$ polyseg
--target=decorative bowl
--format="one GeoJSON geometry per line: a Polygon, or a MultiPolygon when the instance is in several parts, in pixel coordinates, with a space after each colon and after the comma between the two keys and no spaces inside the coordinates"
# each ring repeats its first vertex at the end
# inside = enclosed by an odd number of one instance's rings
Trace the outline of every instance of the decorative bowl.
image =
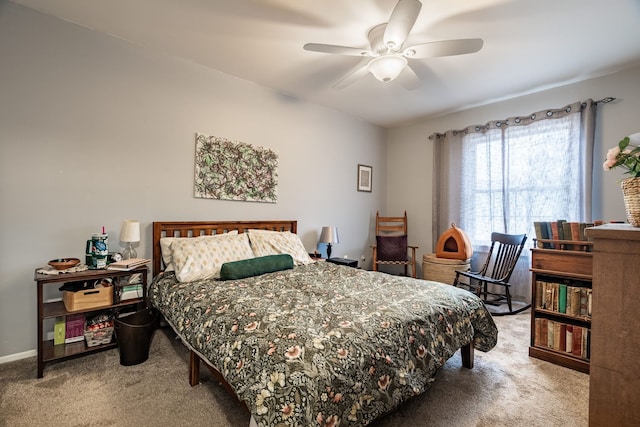
{"type": "Polygon", "coordinates": [[[58,259],[54,259],[48,262],[48,264],[57,270],[64,270],[75,266],[80,263],[80,260],[76,258],[62,258],[58,259]]]}

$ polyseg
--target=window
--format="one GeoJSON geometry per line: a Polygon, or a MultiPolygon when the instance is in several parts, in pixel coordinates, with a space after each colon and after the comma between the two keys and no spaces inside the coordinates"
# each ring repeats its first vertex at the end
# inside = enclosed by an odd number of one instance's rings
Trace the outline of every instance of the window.
{"type": "Polygon", "coordinates": [[[530,238],[534,236],[533,222],[562,220],[577,221],[581,219],[580,147],[579,138],[580,114],[574,114],[555,120],[548,120],[532,123],[527,126],[492,129],[482,133],[470,133],[462,138],[461,181],[461,200],[460,225],[477,245],[488,242],[493,231],[514,234],[526,233],[530,238]]]}
{"type": "MultiPolygon", "coordinates": [[[[482,126],[470,126],[461,130],[453,130],[430,136],[435,142],[434,162],[433,247],[439,236],[454,222],[468,235],[474,248],[473,270],[475,260],[482,260],[492,232],[527,235],[530,248],[535,237],[534,222],[560,220],[587,222],[591,220],[591,197],[596,103],[589,100],[583,103],[576,102],[561,109],[537,112],[526,117],[514,117],[501,121],[494,121],[482,126]]],[[[529,252],[524,250],[511,278],[512,296],[530,302],[529,252]]]]}

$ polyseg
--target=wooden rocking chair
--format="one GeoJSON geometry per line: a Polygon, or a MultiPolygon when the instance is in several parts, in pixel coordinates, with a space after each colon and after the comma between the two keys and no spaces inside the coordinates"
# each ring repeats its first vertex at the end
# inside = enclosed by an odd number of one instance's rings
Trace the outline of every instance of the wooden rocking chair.
{"type": "Polygon", "coordinates": [[[506,303],[508,307],[508,312],[502,312],[494,310],[490,310],[494,315],[509,314],[516,314],[530,307],[530,305],[525,305],[513,311],[509,280],[524,247],[527,238],[525,234],[517,235],[502,234],[494,232],[491,236],[491,244],[487,258],[480,271],[475,272],[467,271],[456,271],[456,275],[453,285],[473,292],[480,296],[488,307],[500,305],[506,303]],[[493,292],[489,290],[489,285],[495,285],[501,288],[504,292],[493,292]]]}

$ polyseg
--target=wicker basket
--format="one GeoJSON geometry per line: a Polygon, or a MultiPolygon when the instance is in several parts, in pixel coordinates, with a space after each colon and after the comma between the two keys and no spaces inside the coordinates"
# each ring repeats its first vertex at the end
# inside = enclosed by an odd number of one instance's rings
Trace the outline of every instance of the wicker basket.
{"type": "Polygon", "coordinates": [[[114,330],[114,326],[109,326],[111,327],[107,327],[94,330],[93,331],[85,330],[85,336],[87,347],[93,347],[98,345],[107,344],[111,342],[114,330]]]}
{"type": "Polygon", "coordinates": [[[425,254],[423,257],[423,278],[426,280],[430,280],[444,283],[452,285],[455,279],[456,274],[456,270],[465,271],[470,271],[470,259],[464,260],[449,259],[436,257],[435,254],[425,254]]]}
{"type": "Polygon", "coordinates": [[[627,178],[621,182],[622,192],[623,190],[624,201],[627,218],[630,224],[635,227],[640,227],[640,178],[627,178]]]}

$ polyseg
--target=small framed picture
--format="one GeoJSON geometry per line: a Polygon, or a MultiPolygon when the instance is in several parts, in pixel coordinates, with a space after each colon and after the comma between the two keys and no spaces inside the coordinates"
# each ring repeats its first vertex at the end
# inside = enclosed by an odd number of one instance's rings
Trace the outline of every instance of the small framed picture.
{"type": "Polygon", "coordinates": [[[372,167],[366,165],[358,164],[357,185],[357,191],[370,192],[372,191],[372,167]]]}

